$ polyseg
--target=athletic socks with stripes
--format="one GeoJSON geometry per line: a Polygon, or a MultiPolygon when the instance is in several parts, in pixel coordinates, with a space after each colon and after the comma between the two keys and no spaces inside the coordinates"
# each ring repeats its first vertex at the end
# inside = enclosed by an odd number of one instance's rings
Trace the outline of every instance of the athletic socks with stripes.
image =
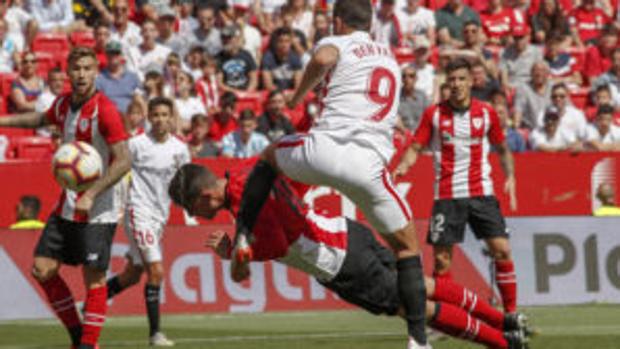
{"type": "Polygon", "coordinates": [[[101,286],[101,287],[90,289],[87,292],[84,308],[84,314],[80,349],[92,348],[97,344],[101,330],[105,321],[107,309],[107,286],[101,286]]]}
{"type": "Polygon", "coordinates": [[[496,284],[499,290],[505,312],[510,313],[516,312],[517,287],[516,276],[513,261],[511,260],[495,260],[496,284]]]}
{"type": "Polygon", "coordinates": [[[55,313],[67,329],[71,338],[73,344],[77,346],[80,342],[81,332],[81,325],[80,321],[71,292],[65,282],[60,275],[56,275],[45,282],[40,283],[46,295],[51,306],[55,313]]]}
{"type": "Polygon", "coordinates": [[[160,330],[160,285],[151,285],[147,283],[144,289],[144,294],[147,312],[149,324],[150,335],[151,337],[155,334],[160,330]]]}

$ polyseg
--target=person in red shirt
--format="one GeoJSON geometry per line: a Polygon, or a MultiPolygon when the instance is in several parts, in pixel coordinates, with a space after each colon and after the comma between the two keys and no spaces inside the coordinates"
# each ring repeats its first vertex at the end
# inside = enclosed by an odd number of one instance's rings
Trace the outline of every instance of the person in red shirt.
{"type": "Polygon", "coordinates": [[[408,172],[423,147],[429,146],[433,151],[436,167],[435,201],[427,241],[433,245],[436,277],[450,277],[449,270],[451,265],[453,245],[463,241],[466,225],[470,226],[478,239],[484,239],[494,259],[498,285],[505,312],[516,312],[517,283],[505,222],[493,190],[493,185],[490,174],[491,168],[488,158],[491,145],[497,149],[506,176],[505,189],[509,196],[511,209],[516,210],[514,161],[507,144],[498,115],[490,105],[470,97],[473,84],[470,62],[463,59],[455,59],[446,66],[448,84],[452,90],[449,100],[430,107],[425,111],[414,137],[414,141],[406,152],[393,174],[397,179],[408,172]]]}
{"type": "Polygon", "coordinates": [[[94,32],[95,44],[94,48],[99,65],[99,70],[103,70],[107,65],[106,46],[110,39],[110,30],[108,25],[103,24],[99,24],[95,27],[94,32]]]}
{"type": "Polygon", "coordinates": [[[515,10],[503,6],[503,0],[490,0],[487,8],[480,14],[482,27],[487,38],[487,44],[506,46],[507,40],[511,35],[511,27],[514,21],[513,14],[515,10]]]}
{"type": "Polygon", "coordinates": [[[236,130],[238,125],[235,113],[237,98],[233,92],[227,92],[222,95],[220,101],[221,107],[219,111],[213,115],[213,119],[207,137],[208,138],[215,142],[220,142],[224,136],[236,130]]]}
{"type": "Polygon", "coordinates": [[[581,5],[570,12],[569,21],[574,38],[577,46],[585,47],[586,45],[595,43],[605,26],[611,23],[611,19],[603,10],[596,6],[595,0],[583,0],[581,5]]]}
{"type": "MultiPolygon", "coordinates": [[[[369,228],[357,222],[341,216],[327,217],[318,214],[303,203],[303,195],[309,187],[279,176],[274,185],[271,195],[261,210],[253,229],[254,239],[251,244],[252,260],[257,261],[277,260],[313,276],[325,287],[335,292],[344,300],[375,314],[397,315],[403,313],[397,290],[396,272],[394,268],[396,260],[392,253],[378,242],[369,228]]],[[[426,311],[430,326],[453,336],[459,336],[495,348],[525,348],[523,333],[528,331],[526,319],[522,314],[504,314],[496,310],[475,294],[450,280],[436,280],[426,277],[425,282],[429,290],[426,311]]],[[[251,159],[231,168],[224,178],[217,178],[208,168],[195,164],[187,164],[179,169],[170,183],[169,193],[174,203],[194,214],[211,220],[219,210],[228,210],[235,218],[238,213],[242,194],[247,178],[257,159],[251,159]]],[[[222,258],[230,260],[233,244],[231,239],[225,232],[214,232],[208,236],[207,244],[222,258]]]]}
{"type": "Polygon", "coordinates": [[[616,28],[610,25],[605,28],[600,37],[596,45],[589,46],[586,52],[585,63],[583,73],[589,80],[593,80],[600,75],[608,71],[612,65],[612,55],[618,43],[618,32],[616,28]]]}

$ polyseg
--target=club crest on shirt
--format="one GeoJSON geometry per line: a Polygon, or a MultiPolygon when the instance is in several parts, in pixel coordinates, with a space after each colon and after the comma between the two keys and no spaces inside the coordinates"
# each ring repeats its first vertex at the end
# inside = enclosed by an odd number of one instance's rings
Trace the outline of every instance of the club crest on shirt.
{"type": "Polygon", "coordinates": [[[448,143],[452,141],[453,137],[449,132],[445,132],[445,131],[441,133],[441,138],[443,142],[448,142],[448,143]]]}
{"type": "Polygon", "coordinates": [[[473,118],[472,121],[472,123],[475,129],[479,129],[481,128],[483,123],[483,119],[481,118],[473,118]]]}
{"type": "Polygon", "coordinates": [[[80,132],[86,132],[88,130],[89,126],[89,120],[87,119],[81,119],[79,123],[79,128],[80,132]]]}

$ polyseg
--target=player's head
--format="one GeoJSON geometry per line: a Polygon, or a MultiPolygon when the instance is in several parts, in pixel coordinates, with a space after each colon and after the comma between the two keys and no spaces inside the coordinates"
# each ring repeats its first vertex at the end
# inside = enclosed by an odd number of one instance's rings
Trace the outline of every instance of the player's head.
{"type": "Polygon", "coordinates": [[[175,204],[185,209],[191,216],[198,216],[210,219],[214,217],[218,211],[225,207],[225,195],[219,190],[218,179],[210,170],[203,166],[195,164],[184,164],[175,174],[169,185],[168,193],[175,204]]]}
{"type": "Polygon", "coordinates": [[[340,35],[359,30],[360,31],[369,31],[372,20],[373,13],[371,4],[369,0],[337,0],[334,6],[333,13],[333,26],[335,34],[340,35]]]}
{"type": "Polygon", "coordinates": [[[98,73],[98,64],[95,52],[92,48],[78,46],[71,50],[67,59],[68,67],[68,73],[73,91],[78,97],[83,97],[87,96],[93,92],[95,88],[95,80],[98,73]]]}
{"type": "Polygon", "coordinates": [[[463,103],[468,104],[469,102],[472,85],[473,84],[471,70],[471,64],[466,59],[460,58],[455,58],[448,63],[445,69],[447,76],[447,82],[450,89],[450,101],[454,104],[462,105],[463,103]]]}
{"type": "Polygon", "coordinates": [[[39,198],[33,195],[27,195],[21,197],[16,209],[17,211],[17,219],[18,221],[30,219],[37,219],[40,211],[41,204],[39,198]]]}
{"type": "Polygon", "coordinates": [[[151,132],[156,138],[163,137],[171,131],[173,118],[173,102],[171,99],[164,97],[155,97],[148,102],[148,119],[152,127],[151,132]]]}

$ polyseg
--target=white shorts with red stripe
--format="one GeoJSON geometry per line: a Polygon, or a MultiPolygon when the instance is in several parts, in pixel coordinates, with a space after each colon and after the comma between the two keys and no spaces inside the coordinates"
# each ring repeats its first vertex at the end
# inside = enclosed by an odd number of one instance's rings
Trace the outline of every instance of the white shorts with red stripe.
{"type": "Polygon", "coordinates": [[[125,215],[125,233],[129,242],[130,248],[127,254],[131,261],[135,265],[143,265],[143,263],[162,262],[162,254],[161,241],[164,229],[163,225],[153,220],[145,219],[132,209],[128,209],[125,215]]]}
{"type": "Polygon", "coordinates": [[[305,134],[285,136],[277,142],[276,159],[279,167],[285,175],[294,180],[311,185],[329,186],[337,190],[352,200],[363,213],[371,225],[380,233],[393,233],[405,227],[412,217],[409,205],[394,188],[384,162],[380,154],[371,148],[352,141],[342,142],[327,135],[316,133],[305,134]]]}

